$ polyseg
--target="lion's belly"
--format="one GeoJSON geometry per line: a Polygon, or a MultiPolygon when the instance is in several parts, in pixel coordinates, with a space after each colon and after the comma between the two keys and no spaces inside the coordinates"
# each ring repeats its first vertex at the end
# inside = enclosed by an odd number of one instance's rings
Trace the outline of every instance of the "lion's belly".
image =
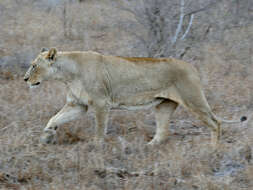
{"type": "Polygon", "coordinates": [[[164,100],[161,99],[155,99],[153,100],[148,102],[137,104],[120,104],[117,106],[112,108],[121,109],[132,110],[136,110],[149,109],[159,104],[164,100]]]}
{"type": "Polygon", "coordinates": [[[118,98],[116,99],[112,102],[111,103],[112,108],[121,109],[131,110],[150,109],[150,108],[159,104],[163,101],[163,99],[155,98],[155,94],[153,93],[146,93],[144,94],[140,94],[118,98]]]}

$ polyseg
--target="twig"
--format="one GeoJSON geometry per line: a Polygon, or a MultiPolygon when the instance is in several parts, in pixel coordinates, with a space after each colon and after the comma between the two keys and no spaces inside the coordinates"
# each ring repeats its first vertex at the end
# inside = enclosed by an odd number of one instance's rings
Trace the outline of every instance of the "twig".
{"type": "Polygon", "coordinates": [[[190,12],[185,14],[184,16],[187,16],[195,14],[206,10],[214,6],[215,4],[216,6],[216,3],[220,2],[217,0],[217,1],[209,3],[209,4],[204,7],[190,12]]]}
{"type": "Polygon", "coordinates": [[[80,149],[79,151],[80,147],[79,149],[79,144],[77,144],[77,183],[78,183],[80,187],[79,187],[81,190],[80,176],[80,149]]]}
{"type": "Polygon", "coordinates": [[[182,41],[187,35],[190,29],[194,18],[194,14],[192,14],[190,18],[190,20],[187,28],[185,32],[181,38],[182,41]]]}
{"type": "Polygon", "coordinates": [[[177,40],[177,39],[182,27],[184,16],[184,0],[181,0],[180,11],[180,15],[179,22],[177,26],[176,32],[174,36],[171,41],[173,46],[176,42],[177,40]]]}
{"type": "Polygon", "coordinates": [[[0,130],[1,131],[3,131],[10,127],[10,126],[15,124],[15,121],[12,122],[6,126],[1,129],[0,130]]]}

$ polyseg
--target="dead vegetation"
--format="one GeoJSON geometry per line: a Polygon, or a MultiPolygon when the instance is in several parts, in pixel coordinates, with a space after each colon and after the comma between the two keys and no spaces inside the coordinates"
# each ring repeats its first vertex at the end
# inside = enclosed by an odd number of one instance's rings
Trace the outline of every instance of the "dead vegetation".
{"type": "MultiPolygon", "coordinates": [[[[59,110],[64,104],[64,86],[58,83],[45,82],[40,88],[28,89],[22,78],[8,79],[4,77],[1,81],[1,90],[0,97],[1,103],[0,144],[0,185],[2,189],[181,189],[253,189],[252,178],[252,154],[253,132],[250,119],[246,124],[240,125],[224,126],[222,141],[219,149],[213,149],[210,145],[210,131],[201,123],[180,107],[171,121],[171,134],[169,141],[158,147],[152,148],[145,146],[154,134],[155,126],[153,113],[149,111],[130,112],[126,111],[112,111],[106,138],[102,147],[93,142],[94,130],[94,120],[91,111],[80,120],[65,124],[59,131],[57,144],[45,146],[39,143],[41,133],[49,118],[59,110]]],[[[231,109],[235,106],[226,106],[227,101],[222,108],[214,105],[217,115],[232,115],[239,116],[248,112],[240,102],[246,101],[243,99],[236,102],[237,110],[231,109]]],[[[211,85],[209,90],[216,87],[211,85]]]]}
{"type": "Polygon", "coordinates": [[[253,163],[252,159],[253,137],[252,117],[253,105],[253,80],[252,53],[253,48],[252,1],[224,0],[216,2],[207,0],[196,1],[186,0],[183,6],[172,1],[159,0],[145,1],[121,1],[121,6],[110,0],[101,1],[17,0],[13,1],[4,0],[0,2],[0,120],[0,189],[58,190],[67,189],[80,190],[117,189],[132,190],[136,189],[149,190],[226,190],[253,189],[253,163]],[[45,82],[37,89],[28,89],[22,78],[25,68],[42,47],[56,47],[62,50],[93,50],[106,54],[138,57],[147,55],[166,57],[172,54],[182,58],[195,66],[199,72],[210,105],[218,116],[228,119],[237,119],[243,115],[248,116],[248,121],[241,125],[223,125],[223,134],[220,147],[214,150],[210,145],[210,130],[180,106],[172,119],[170,128],[171,134],[168,141],[161,146],[152,148],[145,146],[153,137],[155,130],[154,116],[151,110],[131,112],[125,111],[112,111],[106,137],[101,147],[93,142],[94,130],[94,118],[90,111],[82,119],[63,125],[59,130],[57,144],[45,146],[40,143],[40,136],[49,119],[65,104],[65,86],[56,82],[45,82]],[[185,16],[180,25],[180,7],[184,9],[185,16]],[[175,33],[178,40],[172,47],[175,33]],[[193,11],[209,8],[197,13],[193,11]],[[185,32],[187,36],[183,38],[185,32]]]}

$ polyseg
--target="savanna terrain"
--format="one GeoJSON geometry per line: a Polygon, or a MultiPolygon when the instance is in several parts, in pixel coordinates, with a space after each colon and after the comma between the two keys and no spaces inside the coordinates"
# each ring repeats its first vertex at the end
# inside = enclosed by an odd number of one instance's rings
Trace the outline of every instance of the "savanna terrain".
{"type": "Polygon", "coordinates": [[[149,190],[226,190],[253,189],[253,122],[252,118],[253,106],[253,6],[252,1],[207,1],[181,1],[177,4],[172,1],[161,0],[131,1],[51,0],[38,1],[34,0],[1,0],[0,5],[0,189],[60,190],[65,189],[104,190],[118,189],[133,190],[138,189],[149,190]],[[155,134],[155,120],[152,110],[132,111],[111,111],[109,123],[106,132],[107,136],[102,147],[93,142],[94,130],[94,118],[91,110],[79,120],[64,124],[58,131],[58,142],[53,145],[45,145],[40,143],[40,136],[49,119],[61,109],[65,102],[66,90],[65,86],[59,82],[51,81],[44,82],[37,89],[30,89],[23,80],[23,76],[30,63],[43,47],[56,47],[61,51],[80,50],[91,50],[106,54],[122,56],[167,57],[171,56],[187,61],[195,66],[199,72],[207,99],[216,115],[228,119],[238,119],[244,115],[249,119],[242,124],[222,124],[223,134],[219,147],[215,148],[210,145],[210,130],[193,115],[182,107],[177,109],[170,123],[170,135],[167,142],[157,147],[148,147],[147,144],[155,134]],[[185,16],[180,27],[180,15],[185,16]]]}

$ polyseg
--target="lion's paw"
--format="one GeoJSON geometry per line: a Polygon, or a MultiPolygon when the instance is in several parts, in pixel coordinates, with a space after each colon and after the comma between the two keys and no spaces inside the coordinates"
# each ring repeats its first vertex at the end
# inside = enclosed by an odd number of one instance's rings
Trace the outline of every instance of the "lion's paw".
{"type": "Polygon", "coordinates": [[[44,133],[41,137],[41,143],[44,144],[56,144],[56,135],[55,131],[49,130],[45,131],[44,132],[44,133]]]}
{"type": "Polygon", "coordinates": [[[155,137],[146,145],[151,146],[157,146],[165,143],[168,142],[169,138],[168,140],[168,137],[164,138],[157,138],[155,137]]]}

